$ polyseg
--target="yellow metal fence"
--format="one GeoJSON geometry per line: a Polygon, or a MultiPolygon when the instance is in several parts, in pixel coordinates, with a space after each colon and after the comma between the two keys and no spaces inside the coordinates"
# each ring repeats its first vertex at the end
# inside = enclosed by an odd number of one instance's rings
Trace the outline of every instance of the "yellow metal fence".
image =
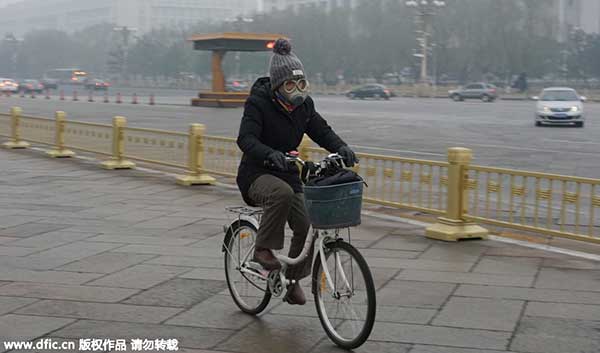
{"type": "Polygon", "coordinates": [[[111,142],[113,138],[113,129],[111,125],[107,125],[84,122],[79,122],[65,121],[65,131],[64,129],[65,147],[67,148],[104,155],[111,155],[111,142]]]}
{"type": "Polygon", "coordinates": [[[11,135],[11,116],[10,114],[6,114],[0,113],[0,136],[6,137],[10,137],[11,135]]]}
{"type": "Polygon", "coordinates": [[[548,174],[478,166],[468,166],[467,171],[467,184],[470,206],[465,216],[467,220],[560,236],[570,237],[583,240],[592,239],[600,242],[600,184],[600,180],[548,174]]]}
{"type": "Polygon", "coordinates": [[[26,141],[50,145],[54,144],[55,140],[55,124],[54,120],[44,118],[23,116],[20,118],[21,138],[26,141]]]}
{"type": "MultiPolygon", "coordinates": [[[[364,202],[419,211],[441,216],[437,224],[428,229],[428,236],[448,240],[482,236],[486,230],[472,226],[471,222],[487,224],[600,243],[600,180],[470,165],[472,154],[468,149],[450,148],[447,162],[403,158],[392,156],[358,153],[361,163],[354,168],[368,183],[364,196],[364,202]]],[[[3,145],[9,148],[26,148],[30,142],[54,146],[49,154],[54,157],[71,157],[74,149],[111,157],[101,165],[109,169],[130,168],[136,165],[130,160],[156,164],[185,171],[176,181],[184,185],[214,183],[211,174],[235,178],[241,155],[234,138],[205,135],[204,125],[192,124],[188,133],[133,127],[127,127],[125,117],[115,117],[111,125],[67,120],[64,112],[57,112],[54,119],[24,116],[19,108],[13,108],[10,114],[0,114],[0,135],[11,139],[3,145]]],[[[329,152],[311,145],[306,139],[299,148],[302,159],[318,161],[329,152]]]]}
{"type": "Polygon", "coordinates": [[[204,136],[204,153],[205,157],[203,170],[207,173],[231,177],[235,177],[237,174],[237,169],[242,155],[236,143],[236,139],[232,138],[212,136],[204,136]]]}
{"type": "MultiPolygon", "coordinates": [[[[413,210],[422,211],[433,214],[444,214],[446,205],[447,169],[448,163],[443,162],[411,159],[381,155],[357,153],[360,162],[354,169],[365,181],[368,187],[364,189],[364,201],[371,203],[394,207],[400,207],[413,210]]],[[[309,160],[321,160],[329,153],[323,149],[312,147],[305,147],[303,153],[305,153],[309,160]]]]}
{"type": "Polygon", "coordinates": [[[184,133],[166,131],[151,129],[126,127],[124,130],[124,154],[125,158],[177,168],[186,169],[188,160],[188,134],[184,133]]]}

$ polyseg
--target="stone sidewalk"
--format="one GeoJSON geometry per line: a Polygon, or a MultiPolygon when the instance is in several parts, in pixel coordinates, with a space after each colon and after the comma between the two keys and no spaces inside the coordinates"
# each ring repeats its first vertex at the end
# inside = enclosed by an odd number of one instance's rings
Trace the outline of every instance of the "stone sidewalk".
{"type": "MultiPolygon", "coordinates": [[[[140,171],[104,171],[95,163],[82,160],[52,160],[35,151],[0,151],[0,341],[51,338],[60,341],[87,338],[176,338],[185,352],[309,353],[339,352],[326,337],[312,305],[293,307],[274,299],[265,315],[255,318],[240,313],[228,295],[222,265],[222,226],[226,221],[224,207],[241,203],[237,191],[218,187],[179,188],[168,176],[140,171]]],[[[474,241],[451,244],[425,239],[419,226],[365,217],[362,226],[354,231],[354,243],[367,258],[376,279],[378,306],[377,321],[370,340],[356,352],[423,353],[490,353],[495,352],[600,353],[600,263],[493,241],[474,241]]]]}

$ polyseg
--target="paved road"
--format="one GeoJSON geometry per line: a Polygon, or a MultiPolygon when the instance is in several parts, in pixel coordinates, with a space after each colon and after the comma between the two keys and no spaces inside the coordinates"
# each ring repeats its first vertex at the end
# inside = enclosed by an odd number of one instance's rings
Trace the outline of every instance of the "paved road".
{"type": "MultiPolygon", "coordinates": [[[[223,207],[241,202],[237,192],[217,187],[186,188],[175,185],[169,177],[138,171],[104,171],[94,163],[77,160],[52,160],[38,151],[0,151],[0,341],[50,338],[59,341],[93,338],[128,339],[178,339],[183,352],[198,353],[236,352],[319,353],[338,352],[321,329],[313,304],[295,308],[273,298],[265,314],[257,318],[244,315],[235,306],[226,289],[221,251],[222,224],[226,222],[223,207]]],[[[493,241],[475,241],[452,244],[425,239],[422,227],[364,216],[362,226],[353,232],[353,242],[366,257],[375,277],[378,305],[377,320],[370,340],[356,353],[597,353],[600,342],[600,263],[493,241]]]]}
{"type": "MultiPolygon", "coordinates": [[[[400,98],[389,101],[350,101],[342,97],[332,96],[316,97],[317,107],[343,137],[361,151],[410,157],[444,160],[447,147],[458,146],[473,148],[477,164],[600,178],[600,140],[600,124],[596,122],[600,115],[600,104],[586,104],[588,120],[585,129],[555,127],[537,128],[533,126],[533,102],[505,101],[488,104],[477,102],[456,103],[442,99],[422,99],[400,98]]],[[[109,123],[113,115],[122,115],[128,117],[130,125],[185,131],[190,123],[205,123],[211,135],[236,136],[242,109],[217,109],[162,105],[158,106],[77,102],[23,98],[4,98],[0,99],[0,110],[7,111],[12,104],[22,106],[27,114],[50,116],[55,110],[66,110],[71,119],[109,123]]],[[[157,102],[184,103],[190,98],[184,94],[168,97],[157,97],[157,102]]]]}

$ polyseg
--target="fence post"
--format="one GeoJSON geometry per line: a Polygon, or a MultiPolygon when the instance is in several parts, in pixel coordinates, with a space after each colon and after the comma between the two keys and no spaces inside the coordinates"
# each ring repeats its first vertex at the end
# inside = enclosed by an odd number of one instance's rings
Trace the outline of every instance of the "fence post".
{"type": "Polygon", "coordinates": [[[10,149],[22,149],[27,148],[31,145],[25,141],[21,141],[20,136],[20,120],[22,113],[22,109],[18,107],[12,107],[10,113],[11,111],[11,140],[3,144],[4,147],[10,149]]]}
{"type": "Polygon", "coordinates": [[[130,169],[135,167],[134,163],[130,161],[124,160],[124,129],[126,125],[126,118],[119,116],[113,117],[113,139],[112,158],[109,160],[102,163],[102,166],[106,169],[114,170],[115,169],[130,169]]]}
{"type": "Polygon", "coordinates": [[[446,241],[458,241],[459,239],[476,238],[485,239],[488,233],[486,229],[473,223],[469,223],[464,220],[464,215],[468,209],[468,195],[467,184],[468,174],[465,172],[472,159],[472,151],[469,149],[456,147],[448,149],[448,162],[447,205],[445,217],[439,217],[437,223],[427,228],[425,235],[430,238],[446,241]]]}
{"type": "Polygon", "coordinates": [[[184,186],[213,184],[217,181],[212,177],[206,174],[202,174],[204,163],[204,143],[203,138],[205,131],[205,125],[201,124],[190,124],[188,146],[188,170],[186,174],[177,178],[177,183],[184,186]]]}
{"type": "Polygon", "coordinates": [[[55,148],[52,150],[47,152],[48,155],[53,158],[66,158],[74,156],[75,154],[74,152],[65,148],[65,133],[66,113],[58,110],[55,114],[55,148]]]}

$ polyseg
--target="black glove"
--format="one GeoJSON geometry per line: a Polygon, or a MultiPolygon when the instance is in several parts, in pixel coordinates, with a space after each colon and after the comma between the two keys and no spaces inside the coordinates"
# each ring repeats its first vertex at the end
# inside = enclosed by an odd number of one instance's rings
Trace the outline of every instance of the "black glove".
{"type": "Polygon", "coordinates": [[[280,171],[284,171],[284,172],[288,170],[288,164],[284,153],[275,150],[268,155],[266,161],[270,167],[272,167],[280,171]]]}
{"type": "Polygon", "coordinates": [[[352,149],[346,145],[339,148],[339,149],[337,153],[343,158],[345,163],[347,167],[352,167],[359,162],[359,161],[352,149]]]}

